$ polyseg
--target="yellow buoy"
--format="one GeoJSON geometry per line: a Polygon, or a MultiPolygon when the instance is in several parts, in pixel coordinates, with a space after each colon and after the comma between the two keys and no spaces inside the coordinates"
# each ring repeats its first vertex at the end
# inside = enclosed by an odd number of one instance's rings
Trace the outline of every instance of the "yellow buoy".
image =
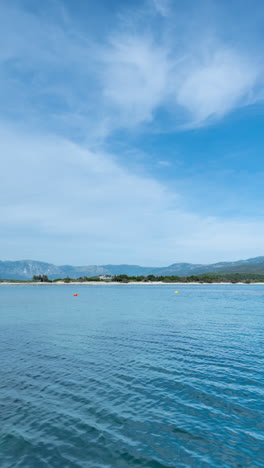
{"type": "Polygon", "coordinates": [[[175,291],[175,294],[179,293],[179,291],[175,291]]]}

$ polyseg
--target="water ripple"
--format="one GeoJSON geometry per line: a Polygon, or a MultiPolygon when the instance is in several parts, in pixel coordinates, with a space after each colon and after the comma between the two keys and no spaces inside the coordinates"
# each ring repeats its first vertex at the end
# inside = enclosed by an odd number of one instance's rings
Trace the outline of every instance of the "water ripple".
{"type": "Polygon", "coordinates": [[[197,287],[182,285],[177,299],[171,286],[129,287],[78,286],[78,301],[72,301],[71,286],[56,288],[12,287],[12,296],[8,287],[1,287],[0,346],[1,357],[0,404],[1,417],[0,438],[1,468],[57,468],[115,468],[119,467],[176,468],[196,467],[201,468],[264,467],[264,378],[263,361],[264,341],[263,286],[255,286],[245,289],[241,286],[197,287]]]}

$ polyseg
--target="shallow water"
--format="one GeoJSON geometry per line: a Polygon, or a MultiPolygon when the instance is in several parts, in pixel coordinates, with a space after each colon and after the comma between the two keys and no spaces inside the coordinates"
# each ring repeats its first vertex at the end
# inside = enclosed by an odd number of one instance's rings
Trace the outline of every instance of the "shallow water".
{"type": "Polygon", "coordinates": [[[175,285],[145,285],[17,286],[0,286],[0,344],[1,368],[0,391],[1,404],[0,445],[0,468],[21,467],[25,468],[60,467],[66,468],[169,467],[264,467],[264,333],[264,285],[177,285],[180,294],[174,294],[175,285]]]}

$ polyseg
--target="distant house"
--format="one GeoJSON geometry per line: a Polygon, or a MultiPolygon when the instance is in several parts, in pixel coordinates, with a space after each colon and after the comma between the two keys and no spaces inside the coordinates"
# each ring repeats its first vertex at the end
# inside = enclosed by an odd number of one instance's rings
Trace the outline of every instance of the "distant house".
{"type": "Polygon", "coordinates": [[[115,275],[109,275],[105,274],[107,275],[100,275],[97,277],[101,280],[106,280],[106,281],[108,280],[109,281],[113,279],[114,279],[115,275]]]}

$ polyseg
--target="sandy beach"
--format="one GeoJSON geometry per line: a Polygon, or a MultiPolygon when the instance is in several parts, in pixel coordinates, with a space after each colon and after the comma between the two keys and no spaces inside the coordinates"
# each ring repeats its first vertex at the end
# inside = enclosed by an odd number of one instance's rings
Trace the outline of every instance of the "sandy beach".
{"type": "Polygon", "coordinates": [[[222,283],[216,282],[211,283],[189,282],[188,283],[174,282],[169,283],[163,282],[131,282],[127,283],[115,282],[100,281],[100,282],[95,281],[81,282],[72,282],[66,283],[62,281],[52,282],[16,282],[4,281],[0,282],[0,286],[3,285],[23,285],[46,286],[53,286],[58,285],[63,286],[61,285],[67,286],[72,285],[105,285],[109,286],[114,285],[128,286],[133,285],[141,285],[145,286],[154,285],[169,285],[182,286],[195,285],[199,286],[208,285],[243,285],[247,286],[254,285],[264,285],[264,283],[256,282],[249,283],[239,282],[235,283],[227,282],[220,282],[222,283]]]}

